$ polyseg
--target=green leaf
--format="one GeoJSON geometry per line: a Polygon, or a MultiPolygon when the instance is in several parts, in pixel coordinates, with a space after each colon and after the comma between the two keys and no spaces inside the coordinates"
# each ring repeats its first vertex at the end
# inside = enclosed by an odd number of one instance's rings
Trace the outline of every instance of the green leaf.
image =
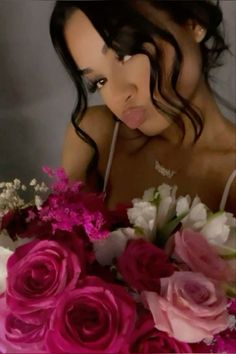
{"type": "Polygon", "coordinates": [[[224,289],[227,296],[234,298],[236,298],[236,284],[228,284],[224,287],[226,288],[224,289]]]}
{"type": "Polygon", "coordinates": [[[226,260],[228,260],[235,259],[236,257],[236,249],[225,246],[222,246],[216,245],[215,248],[219,256],[226,260]]]}
{"type": "Polygon", "coordinates": [[[155,187],[155,190],[153,194],[153,199],[150,200],[150,203],[155,206],[158,207],[160,202],[161,196],[160,198],[160,194],[157,187],[156,189],[155,187]]]}
{"type": "Polygon", "coordinates": [[[139,234],[144,235],[144,231],[143,228],[142,228],[138,226],[134,226],[135,234],[141,235],[139,234]]]}
{"type": "Polygon", "coordinates": [[[159,246],[162,247],[164,246],[168,239],[177,227],[181,221],[188,213],[188,211],[187,211],[185,212],[184,212],[177,217],[176,217],[169,222],[160,229],[158,230],[155,238],[154,243],[159,246]]]}

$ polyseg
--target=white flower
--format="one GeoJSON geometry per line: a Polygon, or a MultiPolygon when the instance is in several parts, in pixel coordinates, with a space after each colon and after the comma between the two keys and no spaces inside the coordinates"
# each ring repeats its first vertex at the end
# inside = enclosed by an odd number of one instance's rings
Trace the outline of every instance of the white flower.
{"type": "Polygon", "coordinates": [[[95,256],[98,262],[102,265],[111,265],[114,258],[116,258],[120,256],[123,252],[129,239],[134,238],[135,232],[135,230],[131,228],[121,228],[110,233],[108,237],[106,239],[102,240],[98,240],[93,242],[93,246],[95,254],[95,256]]]}
{"type": "Polygon", "coordinates": [[[144,201],[151,202],[156,199],[157,199],[159,194],[157,188],[151,187],[153,188],[150,188],[144,191],[144,193],[142,199],[144,201]]]}
{"type": "Polygon", "coordinates": [[[202,234],[206,238],[209,243],[216,245],[222,245],[226,243],[230,234],[231,229],[236,226],[236,220],[231,213],[223,212],[219,212],[214,214],[207,220],[207,221],[203,228],[200,230],[202,234]]]}
{"type": "Polygon", "coordinates": [[[13,187],[14,185],[15,189],[20,189],[21,187],[21,181],[19,179],[15,178],[13,182],[13,187]]]}
{"type": "Polygon", "coordinates": [[[236,327],[236,317],[233,315],[229,315],[228,318],[228,327],[231,331],[232,330],[236,327]]]}
{"type": "Polygon", "coordinates": [[[1,183],[0,188],[2,190],[0,193],[0,214],[3,215],[11,209],[17,208],[21,208],[24,204],[25,203],[23,199],[19,196],[18,191],[21,187],[21,183],[20,180],[16,179],[12,182],[5,182],[1,183]]]}
{"type": "Polygon", "coordinates": [[[49,189],[45,183],[43,181],[40,185],[40,192],[44,193],[48,191],[49,189]]]}
{"type": "Polygon", "coordinates": [[[155,230],[162,228],[175,214],[176,200],[176,195],[177,187],[175,186],[172,187],[166,184],[163,184],[158,187],[159,199],[158,203],[157,212],[155,223],[155,230]]]}
{"type": "Polygon", "coordinates": [[[43,200],[42,199],[39,195],[35,195],[35,205],[39,211],[39,208],[40,210],[43,203],[43,200]]]}
{"type": "Polygon", "coordinates": [[[135,227],[139,229],[147,240],[151,241],[155,235],[157,230],[163,227],[175,214],[176,196],[177,186],[172,187],[166,184],[162,184],[157,188],[151,188],[146,190],[143,195],[143,199],[133,199],[133,208],[128,209],[127,213],[130,223],[135,227]]]}
{"type": "Polygon", "coordinates": [[[143,231],[143,234],[147,236],[147,237],[151,237],[153,229],[157,211],[157,207],[151,203],[147,201],[143,201],[142,199],[135,199],[131,202],[133,202],[133,208],[128,208],[127,213],[128,217],[131,224],[143,231]]]}
{"type": "Polygon", "coordinates": [[[176,206],[176,212],[177,216],[179,216],[184,213],[187,212],[189,212],[190,208],[191,199],[189,195],[185,196],[186,197],[181,196],[177,199],[176,206]]]}
{"type": "Polygon", "coordinates": [[[30,186],[35,186],[37,183],[37,181],[34,177],[29,183],[30,186]]]}
{"type": "Polygon", "coordinates": [[[201,202],[198,196],[195,197],[191,206],[191,199],[189,195],[183,197],[182,196],[177,199],[176,209],[176,213],[178,217],[182,214],[187,212],[187,214],[181,221],[182,224],[184,228],[190,228],[195,231],[198,231],[206,224],[207,220],[207,209],[206,205],[201,202]]]}
{"type": "Polygon", "coordinates": [[[6,248],[0,246],[0,294],[5,291],[6,287],[7,267],[6,269],[6,267],[8,259],[11,255],[13,252],[6,248]]]}

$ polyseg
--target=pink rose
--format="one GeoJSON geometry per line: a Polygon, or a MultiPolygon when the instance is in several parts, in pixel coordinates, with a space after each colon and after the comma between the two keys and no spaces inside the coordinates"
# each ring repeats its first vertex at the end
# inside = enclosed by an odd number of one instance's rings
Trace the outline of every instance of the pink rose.
{"type": "Polygon", "coordinates": [[[145,292],[146,300],[154,319],[155,324],[157,329],[167,332],[171,336],[180,341],[191,343],[199,342],[205,338],[212,339],[214,335],[226,329],[228,325],[228,314],[226,309],[227,303],[225,297],[220,293],[212,282],[200,273],[186,272],[175,272],[171,277],[167,278],[161,279],[161,291],[160,295],[153,292],[145,292]]]}
{"type": "Polygon", "coordinates": [[[192,353],[191,349],[188,344],[180,342],[169,336],[164,332],[158,331],[155,327],[155,325],[151,314],[145,314],[140,317],[136,325],[136,327],[130,338],[127,353],[180,353],[192,353]]]}
{"type": "Polygon", "coordinates": [[[127,245],[122,255],[118,258],[117,263],[117,267],[119,271],[127,283],[131,286],[139,291],[146,290],[155,291],[159,291],[160,287],[160,278],[167,277],[173,273],[174,269],[172,265],[168,261],[167,255],[160,249],[154,245],[142,239],[136,240],[130,240],[127,245]]]}
{"type": "Polygon", "coordinates": [[[88,277],[81,283],[81,287],[65,293],[64,296],[58,304],[51,324],[51,330],[49,330],[47,338],[47,350],[51,353],[118,353],[131,333],[133,329],[136,314],[134,302],[123,287],[107,283],[96,277],[88,277]]]}
{"type": "Polygon", "coordinates": [[[230,353],[235,354],[236,348],[236,300],[233,300],[230,305],[228,309],[228,311],[230,315],[229,328],[223,332],[218,335],[215,336],[214,341],[212,347],[212,352],[217,353],[230,353]]]}
{"type": "Polygon", "coordinates": [[[35,311],[52,308],[56,307],[56,303],[66,288],[71,290],[76,287],[77,282],[81,275],[81,268],[80,255],[75,254],[72,250],[63,243],[45,240],[35,240],[17,248],[13,255],[9,258],[7,266],[8,270],[8,278],[6,295],[7,303],[11,311],[15,314],[26,314],[30,313],[34,316],[35,311]]]}
{"type": "Polygon", "coordinates": [[[199,272],[212,279],[220,281],[228,281],[233,280],[233,276],[228,264],[224,260],[220,258],[216,252],[209,244],[201,234],[185,228],[182,232],[178,232],[174,235],[175,241],[175,249],[174,253],[194,272],[199,272]]]}
{"type": "Polygon", "coordinates": [[[18,317],[11,313],[9,311],[6,304],[5,298],[3,295],[0,299],[0,353],[44,353],[43,345],[44,341],[44,336],[48,327],[48,322],[44,311],[38,311],[33,321],[25,315],[18,317]]]}
{"type": "Polygon", "coordinates": [[[214,343],[211,347],[211,353],[230,353],[235,354],[236,346],[236,329],[232,330],[229,330],[224,332],[222,335],[216,336],[216,338],[214,338],[214,343]]]}

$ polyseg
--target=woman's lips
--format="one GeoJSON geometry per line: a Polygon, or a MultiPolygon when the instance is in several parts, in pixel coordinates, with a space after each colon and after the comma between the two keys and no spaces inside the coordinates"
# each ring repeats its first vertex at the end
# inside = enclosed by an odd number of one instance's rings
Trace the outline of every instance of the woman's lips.
{"type": "Polygon", "coordinates": [[[122,122],[123,122],[131,129],[137,129],[145,120],[145,109],[141,107],[132,107],[134,108],[130,108],[124,111],[121,117],[122,122]]]}

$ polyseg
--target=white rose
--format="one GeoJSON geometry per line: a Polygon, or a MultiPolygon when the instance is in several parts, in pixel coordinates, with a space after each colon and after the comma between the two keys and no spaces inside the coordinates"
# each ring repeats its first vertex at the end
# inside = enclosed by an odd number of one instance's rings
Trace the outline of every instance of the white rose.
{"type": "Polygon", "coordinates": [[[222,245],[226,243],[228,239],[230,232],[233,227],[236,227],[236,220],[231,213],[223,212],[218,212],[213,215],[209,218],[204,226],[200,231],[205,238],[206,238],[209,243],[216,245],[222,245]]]}
{"type": "Polygon", "coordinates": [[[155,228],[156,230],[161,228],[175,215],[176,201],[176,194],[177,188],[176,186],[172,187],[166,184],[163,184],[158,187],[159,196],[160,196],[159,202],[157,208],[157,213],[155,223],[155,228]]]}
{"type": "Polygon", "coordinates": [[[127,213],[130,223],[136,227],[142,230],[144,234],[151,237],[153,230],[155,218],[156,218],[157,208],[155,205],[147,201],[143,201],[142,199],[135,199],[131,202],[133,202],[133,208],[128,208],[127,213]]]}
{"type": "Polygon", "coordinates": [[[189,195],[185,196],[187,197],[179,197],[177,201],[176,208],[176,212],[177,216],[179,216],[187,211],[187,215],[181,220],[181,222],[184,228],[190,228],[195,231],[198,231],[206,224],[207,220],[207,213],[208,209],[207,206],[200,201],[199,197],[195,197],[191,205],[191,199],[189,195]]]}
{"type": "Polygon", "coordinates": [[[173,187],[166,184],[162,184],[157,188],[151,188],[146,190],[143,195],[143,199],[133,199],[133,208],[128,209],[127,213],[130,223],[141,230],[145,236],[150,242],[155,235],[157,230],[163,227],[175,214],[176,197],[176,193],[177,187],[175,186],[173,187]]]}
{"type": "Polygon", "coordinates": [[[181,196],[177,199],[176,206],[176,212],[177,216],[179,216],[184,213],[187,212],[189,212],[190,208],[191,199],[189,195],[185,196],[186,197],[181,196]]]}
{"type": "Polygon", "coordinates": [[[144,201],[150,202],[156,199],[159,193],[158,192],[157,188],[151,187],[153,188],[150,188],[144,191],[144,193],[142,199],[144,201]]]}

